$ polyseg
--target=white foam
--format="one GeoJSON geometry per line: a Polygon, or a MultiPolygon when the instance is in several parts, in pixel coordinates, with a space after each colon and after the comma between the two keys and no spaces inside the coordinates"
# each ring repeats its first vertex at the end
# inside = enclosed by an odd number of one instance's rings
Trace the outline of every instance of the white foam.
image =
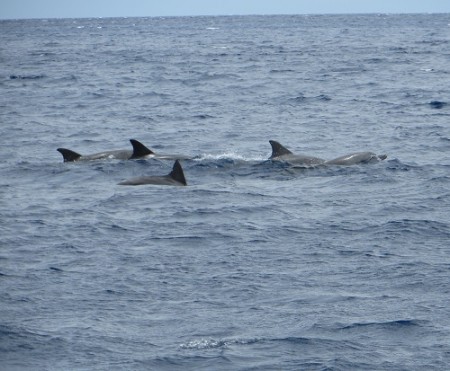
{"type": "Polygon", "coordinates": [[[216,348],[223,345],[223,342],[212,339],[201,339],[197,340],[194,340],[189,342],[185,344],[180,345],[181,348],[186,349],[207,349],[216,348]]]}
{"type": "Polygon", "coordinates": [[[246,161],[263,161],[267,159],[268,158],[260,157],[248,157],[235,152],[223,152],[225,153],[215,154],[203,154],[198,157],[197,160],[201,161],[208,160],[225,160],[246,161]]]}

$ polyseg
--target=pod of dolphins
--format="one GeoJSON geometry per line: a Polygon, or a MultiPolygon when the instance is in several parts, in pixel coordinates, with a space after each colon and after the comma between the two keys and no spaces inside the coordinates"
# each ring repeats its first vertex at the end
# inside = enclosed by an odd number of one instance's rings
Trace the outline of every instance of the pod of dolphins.
{"type": "MultiPolygon", "coordinates": [[[[71,150],[64,148],[57,149],[62,155],[65,162],[91,161],[95,160],[112,159],[127,160],[149,158],[175,160],[172,171],[168,174],[163,176],[144,176],[128,179],[117,184],[122,185],[141,185],[145,184],[160,185],[185,186],[187,185],[183,170],[180,163],[180,160],[192,159],[189,157],[171,154],[158,154],[153,151],[140,142],[134,139],[130,139],[132,149],[128,150],[114,150],[101,152],[88,155],[83,155],[71,150]]],[[[386,159],[388,155],[377,155],[372,152],[359,152],[353,153],[330,160],[326,160],[311,156],[300,154],[295,154],[278,142],[273,140],[268,141],[272,147],[272,154],[268,159],[272,161],[282,161],[294,165],[308,168],[312,167],[332,165],[338,165],[345,166],[375,162],[386,159]]]]}

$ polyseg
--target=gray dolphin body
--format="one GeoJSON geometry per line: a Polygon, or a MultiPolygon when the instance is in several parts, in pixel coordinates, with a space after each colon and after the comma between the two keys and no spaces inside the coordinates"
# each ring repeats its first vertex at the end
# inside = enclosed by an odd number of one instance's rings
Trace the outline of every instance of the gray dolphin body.
{"type": "Polygon", "coordinates": [[[128,179],[117,184],[122,185],[130,185],[132,186],[149,184],[154,185],[159,185],[182,186],[186,186],[187,184],[184,174],[183,170],[178,160],[176,160],[173,166],[172,170],[168,175],[162,176],[144,176],[128,179]]]}
{"type": "Polygon", "coordinates": [[[299,154],[295,154],[286,148],[276,141],[270,140],[269,142],[272,147],[272,154],[269,159],[275,161],[284,161],[293,164],[298,165],[302,165],[306,167],[310,167],[320,165],[326,162],[325,160],[315,157],[299,154]]]}
{"type": "Polygon", "coordinates": [[[348,155],[342,156],[332,160],[327,161],[323,164],[328,165],[350,165],[368,163],[377,162],[386,159],[388,155],[377,155],[372,152],[359,152],[353,153],[348,155]]]}
{"type": "Polygon", "coordinates": [[[388,155],[377,155],[372,152],[359,152],[353,153],[336,158],[335,159],[326,161],[316,157],[294,154],[289,150],[276,141],[270,140],[270,143],[272,147],[272,156],[268,159],[280,161],[285,161],[294,165],[301,165],[307,167],[311,167],[323,165],[340,165],[345,166],[375,162],[386,159],[388,155]]]}
{"type": "Polygon", "coordinates": [[[110,159],[128,160],[133,159],[147,158],[168,159],[189,159],[189,157],[178,155],[171,155],[157,154],[140,142],[134,139],[130,139],[132,146],[132,150],[118,150],[106,151],[88,155],[82,155],[74,151],[64,148],[60,148],[56,149],[63,155],[64,162],[87,161],[110,159]]]}
{"type": "Polygon", "coordinates": [[[60,148],[56,149],[63,155],[64,162],[87,161],[99,160],[108,159],[119,159],[121,160],[136,159],[154,155],[154,152],[138,141],[134,139],[130,139],[133,149],[131,150],[118,150],[106,151],[92,154],[88,155],[82,155],[74,151],[64,148],[60,148]]]}

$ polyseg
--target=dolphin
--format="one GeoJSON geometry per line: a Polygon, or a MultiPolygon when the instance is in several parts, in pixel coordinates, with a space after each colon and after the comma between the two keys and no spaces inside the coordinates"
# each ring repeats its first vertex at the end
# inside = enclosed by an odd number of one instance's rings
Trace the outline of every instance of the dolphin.
{"type": "Polygon", "coordinates": [[[351,154],[345,155],[332,160],[327,161],[323,164],[328,165],[350,165],[367,163],[376,162],[386,159],[388,155],[382,154],[384,155],[377,155],[372,152],[357,152],[351,154]]]}
{"type": "Polygon", "coordinates": [[[295,154],[276,141],[270,140],[269,142],[272,147],[272,154],[269,159],[275,161],[284,161],[293,164],[298,165],[302,165],[306,167],[315,166],[325,163],[325,160],[315,157],[299,154],[295,154]]]}
{"type": "Polygon", "coordinates": [[[380,161],[386,159],[388,155],[377,155],[372,152],[357,152],[346,155],[327,161],[312,156],[300,155],[294,154],[289,150],[276,141],[270,140],[270,143],[272,147],[272,154],[269,160],[284,161],[294,165],[301,165],[307,167],[311,167],[325,165],[341,165],[346,166],[351,165],[368,163],[380,161]]]}
{"type": "Polygon", "coordinates": [[[130,139],[133,149],[131,150],[118,150],[106,151],[88,155],[82,155],[74,151],[64,148],[56,148],[62,155],[65,162],[86,161],[108,159],[118,159],[123,160],[143,158],[149,156],[153,156],[156,154],[154,152],[138,141],[134,139],[130,139]]]}
{"type": "Polygon", "coordinates": [[[132,185],[132,186],[148,184],[155,185],[185,186],[187,185],[183,170],[180,164],[179,160],[175,160],[172,171],[167,175],[163,176],[144,176],[132,178],[118,183],[120,185],[132,185]]]}

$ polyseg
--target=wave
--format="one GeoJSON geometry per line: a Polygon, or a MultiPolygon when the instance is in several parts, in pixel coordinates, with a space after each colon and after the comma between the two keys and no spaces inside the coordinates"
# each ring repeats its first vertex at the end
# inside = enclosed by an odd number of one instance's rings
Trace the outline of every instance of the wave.
{"type": "Polygon", "coordinates": [[[197,350],[206,349],[212,349],[226,347],[233,345],[242,345],[249,344],[253,342],[257,342],[257,339],[252,340],[228,339],[228,340],[208,338],[201,338],[184,343],[179,346],[182,349],[193,349],[197,350]]]}
{"type": "Polygon", "coordinates": [[[377,322],[356,322],[349,325],[343,326],[342,325],[341,330],[348,330],[364,328],[372,328],[390,330],[398,330],[410,328],[421,327],[425,327],[430,322],[425,320],[409,319],[402,319],[400,320],[387,321],[377,322]]]}
{"type": "Polygon", "coordinates": [[[199,350],[208,349],[225,348],[233,346],[241,346],[250,345],[258,343],[279,342],[287,342],[299,344],[300,343],[308,343],[311,339],[300,337],[272,338],[265,338],[261,337],[261,338],[224,339],[204,338],[196,339],[179,345],[180,349],[192,349],[199,350]]]}
{"type": "Polygon", "coordinates": [[[297,345],[315,344],[320,343],[324,344],[337,343],[341,343],[343,341],[318,337],[286,336],[288,337],[262,337],[225,339],[203,338],[196,339],[179,345],[180,349],[192,349],[199,350],[208,349],[225,348],[235,346],[244,346],[256,344],[286,343],[297,345]]]}
{"type": "Polygon", "coordinates": [[[12,80],[36,80],[43,79],[47,77],[45,74],[40,74],[34,75],[36,74],[24,75],[17,75],[13,74],[8,77],[12,80]]]}
{"type": "Polygon", "coordinates": [[[9,325],[0,325],[0,350],[6,351],[20,351],[24,349],[34,349],[34,344],[44,341],[48,341],[52,338],[48,335],[27,330],[23,328],[9,325]]]}
{"type": "Polygon", "coordinates": [[[363,347],[358,343],[346,340],[315,337],[288,336],[284,337],[260,337],[244,339],[219,339],[208,338],[195,340],[179,345],[182,353],[177,356],[178,363],[189,362],[195,357],[203,357],[198,365],[205,370],[205,362],[210,362],[213,357],[226,356],[226,369],[241,369],[245,365],[244,369],[252,370],[267,369],[343,369],[368,369],[373,366],[373,362],[368,363],[367,353],[364,353],[366,359],[362,361],[355,355],[364,351],[363,347]],[[280,351],[284,356],[280,358],[280,351]]]}
{"type": "Polygon", "coordinates": [[[193,115],[192,118],[197,119],[203,119],[201,120],[207,119],[211,119],[217,117],[212,115],[206,114],[196,114],[198,115],[193,115]]]}
{"type": "MultiPolygon", "coordinates": [[[[179,355],[175,356],[159,356],[149,360],[135,361],[139,366],[138,369],[145,368],[143,369],[172,370],[184,370],[188,369],[197,370],[226,370],[233,369],[231,362],[228,358],[222,354],[218,355],[206,356],[200,356],[196,355],[194,356],[180,357],[179,355]]],[[[127,364],[126,368],[130,368],[133,369],[133,367],[127,364]]]]}
{"type": "Polygon", "coordinates": [[[322,94],[315,96],[306,96],[302,93],[301,93],[296,96],[292,97],[282,97],[281,99],[282,103],[290,105],[305,104],[315,102],[327,102],[332,100],[333,99],[329,96],[324,94],[322,94]]]}
{"type": "Polygon", "coordinates": [[[430,102],[429,101],[429,106],[434,109],[441,109],[447,106],[448,104],[447,102],[434,100],[430,102]]]}
{"type": "Polygon", "coordinates": [[[450,224],[438,221],[423,219],[402,219],[400,220],[392,220],[387,222],[381,229],[389,233],[395,232],[415,234],[420,235],[431,236],[435,238],[439,237],[450,238],[450,224]]]}

